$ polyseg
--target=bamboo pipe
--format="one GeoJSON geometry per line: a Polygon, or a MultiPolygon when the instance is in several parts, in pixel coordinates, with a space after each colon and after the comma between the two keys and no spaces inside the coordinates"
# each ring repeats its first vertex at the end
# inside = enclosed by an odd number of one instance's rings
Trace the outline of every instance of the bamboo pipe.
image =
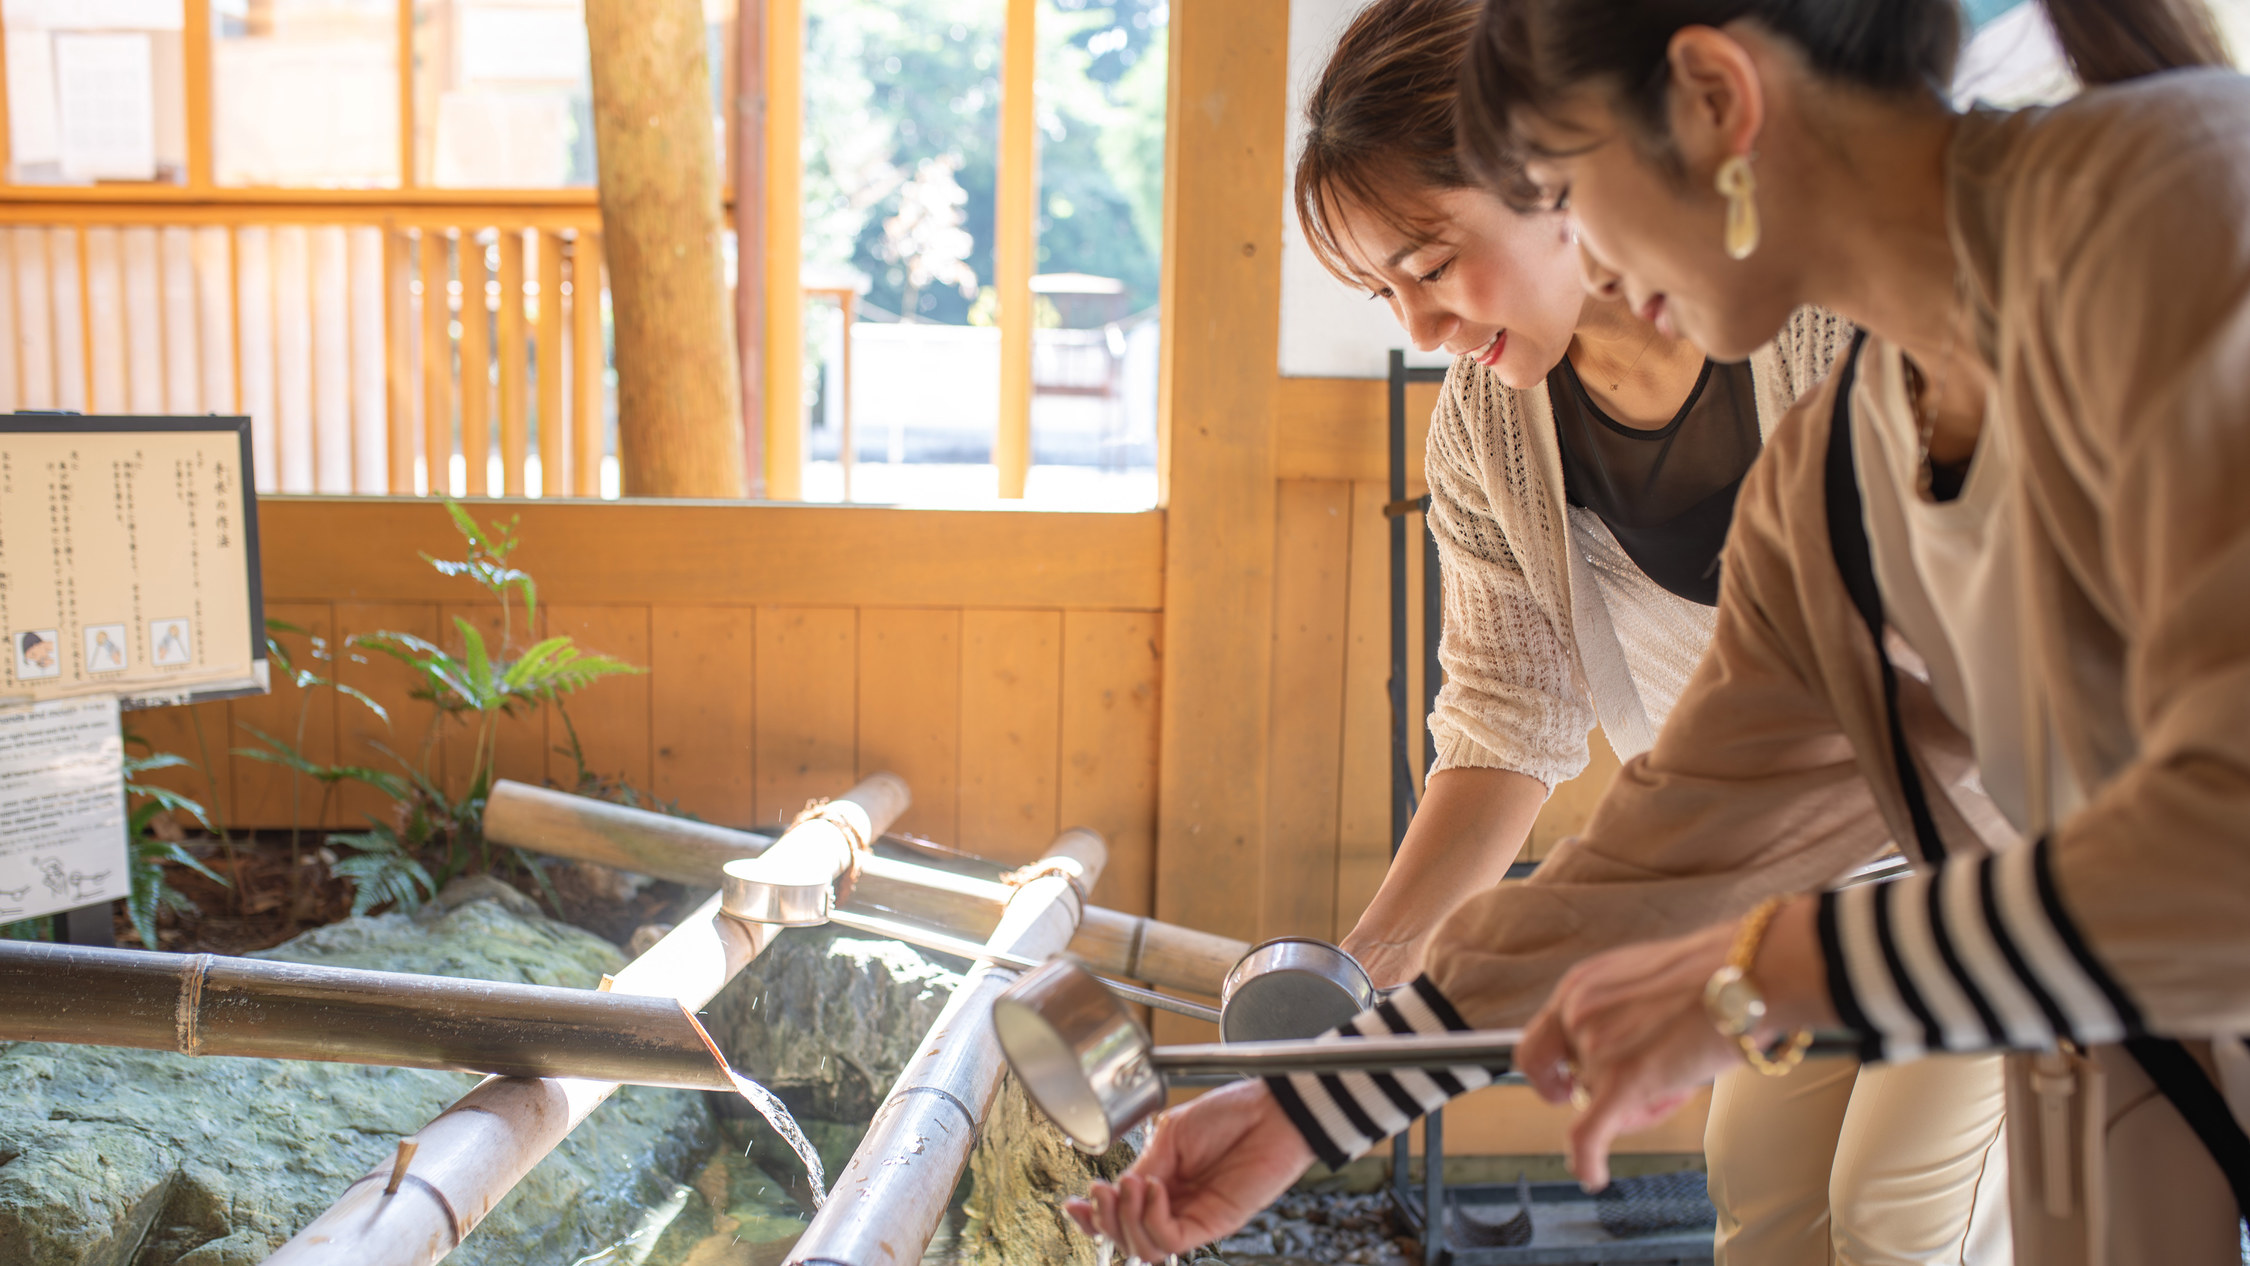
{"type": "Polygon", "coordinates": [[[0,1041],[34,1041],[165,1050],[181,1053],[338,1062],[515,1076],[570,1076],[703,1090],[733,1090],[730,1074],[696,1019],[673,999],[227,957],[0,941],[0,1041]]]}
{"type": "MultiPolygon", "coordinates": [[[[572,1079],[493,1078],[483,1082],[412,1136],[411,1169],[399,1182],[400,1157],[386,1158],[346,1190],[342,1197],[266,1260],[268,1266],[429,1266],[453,1250],[537,1163],[619,1087],[613,1082],[572,1079]]],[[[611,993],[674,999],[692,1011],[702,1008],[778,934],[779,928],[737,921],[721,913],[716,894],[668,935],[612,977],[611,993]]],[[[870,832],[882,832],[904,812],[910,799],[906,784],[894,775],[879,772],[839,798],[864,812],[870,832]]],[[[792,847],[800,831],[815,849],[829,848],[835,827],[815,820],[794,828],[772,847],[792,847]]]]}
{"type": "MultiPolygon", "coordinates": [[[[716,883],[726,862],[760,855],[770,842],[765,837],[504,780],[494,785],[486,806],[486,835],[496,842],[691,884],[716,883]]],[[[1089,907],[1068,949],[1096,971],[1208,997],[1219,996],[1226,972],[1250,949],[1249,943],[1099,907],[1089,907]]],[[[1004,884],[878,855],[867,860],[845,909],[886,911],[977,940],[991,935],[1013,890],[1004,884]]]]}
{"type": "MultiPolygon", "coordinates": [[[[990,1020],[992,1002],[1021,972],[989,961],[975,967],[924,1037],[814,1220],[796,1242],[786,1262],[808,1266],[874,1266],[878,1263],[918,1262],[943,1216],[1007,1068],[990,1020]]],[[[986,947],[1034,959],[1048,958],[1070,941],[1083,909],[1083,892],[1093,887],[1106,860],[1106,848],[1097,834],[1080,829],[1064,832],[1032,870],[1046,872],[1017,887],[986,947]]]]}

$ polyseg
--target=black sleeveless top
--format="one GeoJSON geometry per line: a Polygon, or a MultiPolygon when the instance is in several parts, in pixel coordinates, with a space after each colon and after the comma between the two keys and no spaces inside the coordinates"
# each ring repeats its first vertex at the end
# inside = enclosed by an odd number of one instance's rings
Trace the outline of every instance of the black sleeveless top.
{"type": "Polygon", "coordinates": [[[1709,607],[1718,602],[1720,556],[1741,482],[1761,447],[1753,378],[1749,363],[1720,364],[1707,359],[1695,386],[1670,423],[1651,431],[1613,421],[1588,395],[1567,357],[1547,377],[1560,448],[1567,502],[1593,511],[1611,531],[1628,557],[1652,580],[1674,595],[1709,607]]]}

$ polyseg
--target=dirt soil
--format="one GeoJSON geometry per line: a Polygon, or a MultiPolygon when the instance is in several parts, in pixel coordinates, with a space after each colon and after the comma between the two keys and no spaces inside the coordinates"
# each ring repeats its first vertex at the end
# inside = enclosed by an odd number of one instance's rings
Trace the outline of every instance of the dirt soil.
{"type": "MultiPolygon", "coordinates": [[[[193,912],[160,911],[157,921],[158,950],[234,955],[275,946],[309,929],[339,921],[350,914],[352,884],[330,872],[334,854],[309,837],[293,849],[286,831],[234,837],[228,845],[214,838],[189,836],[184,847],[232,884],[224,887],[180,865],[166,867],[170,883],[199,907],[193,912]]],[[[530,896],[542,910],[563,919],[625,947],[638,927],[674,918],[689,895],[678,883],[633,881],[605,868],[551,860],[545,865],[554,896],[516,865],[495,868],[502,879],[530,896]]],[[[120,946],[141,944],[121,901],[113,903],[115,933],[120,946]]]]}

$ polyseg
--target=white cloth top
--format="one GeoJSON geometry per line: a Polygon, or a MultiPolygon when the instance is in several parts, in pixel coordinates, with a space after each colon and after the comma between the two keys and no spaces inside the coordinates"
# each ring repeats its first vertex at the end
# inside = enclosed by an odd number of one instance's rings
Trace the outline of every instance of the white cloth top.
{"type": "MultiPolygon", "coordinates": [[[[1535,777],[1550,789],[1580,772],[1588,762],[1587,735],[1597,720],[1621,760],[1648,750],[1712,637],[1716,611],[1672,595],[1640,571],[1593,512],[1566,504],[1559,444],[1545,384],[1516,391],[1465,356],[1451,368],[1432,421],[1424,464],[1443,579],[1440,660],[1445,679],[1430,718],[1437,768],[1501,768],[1535,777]]],[[[1816,386],[1851,339],[1851,326],[1830,313],[1806,307],[1793,315],[1778,338],[1751,357],[1761,432],[1768,435],[1797,398],[1816,386]]]]}
{"type": "Polygon", "coordinates": [[[1870,336],[1853,389],[1854,451],[1871,554],[1887,622],[1926,666],[1927,680],[1941,711],[1971,739],[1985,792],[2020,836],[2035,837],[2078,806],[2082,799],[2029,676],[2023,620],[2027,579],[2022,566],[2023,521],[2015,469],[2020,458],[2005,426],[1985,426],[1958,497],[1946,503],[1930,501],[1918,491],[1918,429],[1907,391],[1904,357],[1896,346],[1870,336]],[[2043,785],[2029,773],[2040,762],[2048,768],[2043,785]]]}

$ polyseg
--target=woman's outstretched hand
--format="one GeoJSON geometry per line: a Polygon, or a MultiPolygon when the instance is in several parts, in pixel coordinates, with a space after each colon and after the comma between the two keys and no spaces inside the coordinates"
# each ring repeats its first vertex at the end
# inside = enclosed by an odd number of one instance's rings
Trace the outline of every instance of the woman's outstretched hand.
{"type": "Polygon", "coordinates": [[[1065,1201],[1064,1209],[1087,1234],[1109,1237],[1141,1260],[1158,1261],[1231,1234],[1287,1190],[1311,1166],[1314,1154],[1262,1082],[1246,1081],[1215,1090],[1160,1118],[1147,1148],[1116,1184],[1095,1183],[1087,1197],[1065,1201]]]}
{"type": "MultiPolygon", "coordinates": [[[[1700,1087],[1745,1059],[1739,1045],[1719,1032],[1703,1006],[1704,987],[1729,954],[1739,925],[1731,922],[1673,939],[1623,947],[1586,959],[1568,972],[1530,1024],[1517,1054],[1517,1067],[1550,1103],[1576,1099],[1583,1107],[1568,1136],[1570,1170],[1591,1190],[1608,1185],[1608,1153],[1618,1135],[1650,1127],[1671,1115],[1700,1087]]],[[[1764,1043],[1780,1030],[1828,1023],[1832,1015],[1821,980],[1821,956],[1812,925],[1811,902],[1799,901],[1776,917],[1751,973],[1767,999],[1769,1029],[1755,1036],[1764,1043]]]]}

